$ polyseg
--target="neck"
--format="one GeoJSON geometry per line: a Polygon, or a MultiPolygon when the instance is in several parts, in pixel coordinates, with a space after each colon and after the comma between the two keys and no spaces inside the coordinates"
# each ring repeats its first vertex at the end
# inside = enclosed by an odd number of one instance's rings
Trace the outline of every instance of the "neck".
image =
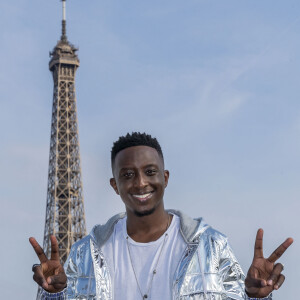
{"type": "Polygon", "coordinates": [[[135,215],[133,212],[127,212],[127,232],[130,237],[137,242],[145,243],[157,240],[167,229],[172,220],[172,216],[167,213],[162,206],[162,209],[156,209],[152,214],[140,217],[135,215]]]}

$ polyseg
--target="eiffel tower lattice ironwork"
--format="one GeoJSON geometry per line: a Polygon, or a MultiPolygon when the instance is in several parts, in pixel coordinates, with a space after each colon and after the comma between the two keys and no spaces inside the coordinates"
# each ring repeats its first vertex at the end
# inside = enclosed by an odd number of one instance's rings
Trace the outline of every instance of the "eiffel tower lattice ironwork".
{"type": "Polygon", "coordinates": [[[46,254],[49,257],[51,250],[50,235],[54,234],[58,240],[60,257],[62,262],[65,262],[69,253],[72,244],[86,235],[86,229],[81,174],[77,112],[75,92],[75,75],[76,71],[79,66],[79,60],[76,52],[78,49],[68,42],[66,34],[65,0],[62,0],[63,7],[62,34],[61,38],[50,54],[49,68],[53,75],[54,85],[51,130],[47,196],[46,215],[44,234],[44,242],[43,246],[46,254]]]}

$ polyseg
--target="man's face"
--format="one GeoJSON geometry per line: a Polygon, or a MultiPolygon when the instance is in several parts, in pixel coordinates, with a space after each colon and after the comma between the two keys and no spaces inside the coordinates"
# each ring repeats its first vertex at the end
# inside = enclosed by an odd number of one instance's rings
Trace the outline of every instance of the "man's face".
{"type": "Polygon", "coordinates": [[[169,176],[169,172],[165,170],[163,160],[154,148],[146,146],[133,146],[120,151],[116,156],[113,168],[113,174],[114,178],[111,178],[110,183],[116,193],[120,196],[124,203],[128,214],[132,212],[137,216],[142,216],[151,214],[159,207],[163,207],[163,200],[164,190],[167,185],[169,176]]]}

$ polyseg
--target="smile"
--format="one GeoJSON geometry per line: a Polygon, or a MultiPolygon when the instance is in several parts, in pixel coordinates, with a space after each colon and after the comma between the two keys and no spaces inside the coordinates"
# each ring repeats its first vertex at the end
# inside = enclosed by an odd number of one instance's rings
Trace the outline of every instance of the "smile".
{"type": "Polygon", "coordinates": [[[142,202],[143,202],[147,200],[152,197],[152,192],[148,193],[142,194],[133,194],[132,197],[133,197],[142,202]]]}

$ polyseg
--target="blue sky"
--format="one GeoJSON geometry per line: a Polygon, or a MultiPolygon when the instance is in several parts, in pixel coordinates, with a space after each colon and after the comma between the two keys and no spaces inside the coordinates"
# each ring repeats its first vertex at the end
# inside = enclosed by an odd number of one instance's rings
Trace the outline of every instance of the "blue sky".
{"type": "MultiPolygon", "coordinates": [[[[111,173],[109,161],[110,149],[114,140],[129,131],[146,131],[157,137],[161,143],[171,175],[165,198],[166,207],[180,209],[195,217],[202,216],[213,226],[228,235],[234,250],[245,272],[251,262],[256,229],[260,227],[265,229],[265,252],[267,257],[288,235],[294,237],[295,242],[282,259],[285,264],[286,283],[275,295],[275,299],[296,299],[299,270],[299,254],[300,168],[300,32],[299,1],[206,1],[194,0],[136,1],[83,1],[67,1],[67,33],[69,40],[79,48],[80,67],[77,72],[76,82],[85,207],[88,231],[97,223],[102,223],[113,214],[125,209],[108,184],[111,173]]],[[[0,76],[0,134],[2,145],[0,149],[0,181],[2,209],[0,213],[0,223],[3,230],[0,251],[2,259],[1,286],[6,287],[3,297],[19,299],[34,299],[37,287],[32,280],[31,265],[37,261],[28,241],[30,235],[42,242],[44,227],[53,81],[48,68],[49,54],[60,37],[61,5],[59,1],[1,1],[0,8],[1,63],[0,76]]]]}

